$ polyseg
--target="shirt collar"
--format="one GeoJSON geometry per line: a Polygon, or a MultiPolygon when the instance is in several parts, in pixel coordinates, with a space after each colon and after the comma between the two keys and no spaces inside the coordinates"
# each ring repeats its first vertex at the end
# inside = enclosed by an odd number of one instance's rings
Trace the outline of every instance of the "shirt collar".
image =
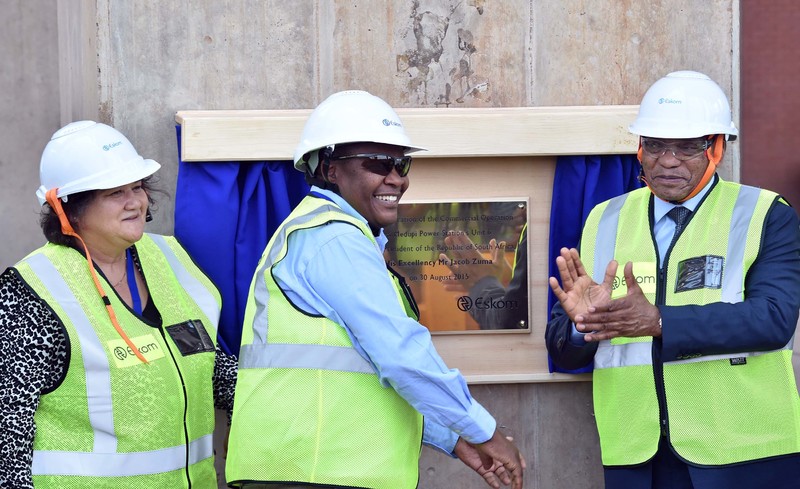
{"type": "Polygon", "coordinates": [[[680,204],[674,204],[655,197],[653,199],[654,203],[653,212],[654,222],[658,222],[672,209],[678,206],[682,206],[694,212],[702,199],[707,194],[711,187],[718,177],[716,176],[710,179],[700,192],[690,199],[680,204]]]}

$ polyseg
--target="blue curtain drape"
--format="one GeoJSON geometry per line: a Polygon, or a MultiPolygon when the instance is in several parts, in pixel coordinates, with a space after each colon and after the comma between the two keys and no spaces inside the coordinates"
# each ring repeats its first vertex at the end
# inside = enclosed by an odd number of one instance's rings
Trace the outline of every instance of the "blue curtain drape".
{"type": "MultiPolygon", "coordinates": [[[[302,173],[295,171],[290,162],[199,162],[185,163],[179,160],[175,206],[175,235],[202,269],[209,275],[221,292],[223,304],[218,333],[219,344],[225,352],[238,354],[241,338],[241,329],[249,286],[260,256],[272,234],[309,190],[302,173]]],[[[581,230],[590,210],[598,203],[641,186],[638,176],[640,166],[634,155],[612,155],[608,156],[562,156],[558,158],[554,179],[550,226],[549,274],[556,277],[555,259],[561,247],[574,247],[578,245],[581,230]]],[[[548,290],[548,313],[555,301],[552,292],[548,290]]],[[[179,156],[180,152],[180,126],[176,126],[179,156]]],[[[565,372],[550,362],[550,371],[565,372]]],[[[566,372],[575,373],[591,371],[591,366],[584,369],[566,372]]]]}
{"type": "MultiPolygon", "coordinates": [[[[206,272],[220,291],[223,303],[218,331],[220,348],[229,353],[238,354],[247,295],[252,277],[268,239],[309,190],[302,173],[294,170],[291,162],[202,162],[184,163],[180,157],[175,202],[175,235],[195,261],[206,272]]],[[[180,126],[177,126],[178,152],[180,156],[180,126]]]]}
{"type": "MultiPolygon", "coordinates": [[[[635,155],[610,155],[606,156],[559,156],[555,170],[551,211],[549,249],[549,275],[559,277],[554,261],[562,247],[577,247],[583,225],[589,213],[594,206],[611,198],[642,186],[638,178],[640,165],[635,155]]],[[[592,371],[592,366],[577,370],[562,370],[549,361],[551,372],[581,373],[592,371]]],[[[549,289],[548,315],[556,301],[554,294],[549,289]]]]}

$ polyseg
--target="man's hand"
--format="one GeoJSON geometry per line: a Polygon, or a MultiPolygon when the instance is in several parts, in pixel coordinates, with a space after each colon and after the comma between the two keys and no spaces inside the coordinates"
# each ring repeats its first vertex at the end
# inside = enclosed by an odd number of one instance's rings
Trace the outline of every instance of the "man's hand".
{"type": "Polygon", "coordinates": [[[496,429],[493,435],[488,441],[483,443],[472,445],[478,453],[484,469],[489,470],[494,470],[494,474],[500,474],[501,467],[505,473],[505,477],[509,478],[512,489],[521,489],[523,486],[523,472],[526,467],[525,460],[515,445],[496,429]]]}
{"type": "Polygon", "coordinates": [[[580,322],[577,318],[582,317],[593,307],[606,304],[610,301],[612,287],[617,268],[617,261],[612,261],[608,264],[602,284],[598,284],[587,274],[576,249],[561,248],[560,256],[556,258],[556,263],[563,286],[559,286],[558,280],[554,277],[549,277],[549,285],[568,316],[576,324],[580,322]]]}
{"type": "Polygon", "coordinates": [[[583,337],[587,341],[598,341],[620,337],[661,336],[660,311],[648,301],[633,275],[633,264],[629,261],[624,268],[624,274],[627,286],[627,293],[625,297],[598,304],[590,305],[585,312],[576,315],[574,319],[578,331],[590,332],[583,337]]]}
{"type": "Polygon", "coordinates": [[[459,437],[453,452],[463,463],[474,470],[483,477],[487,484],[493,488],[498,489],[503,485],[509,485],[511,482],[510,476],[503,466],[495,462],[492,466],[488,469],[483,466],[483,462],[479,453],[475,447],[459,437]]]}

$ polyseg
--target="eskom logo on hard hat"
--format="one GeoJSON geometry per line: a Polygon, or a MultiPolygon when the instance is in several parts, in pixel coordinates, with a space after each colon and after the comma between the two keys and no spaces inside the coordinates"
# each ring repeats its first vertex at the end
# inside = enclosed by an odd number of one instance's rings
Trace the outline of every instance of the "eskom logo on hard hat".
{"type": "Polygon", "coordinates": [[[401,125],[399,122],[388,120],[390,119],[385,119],[381,122],[386,126],[395,126],[402,127],[402,123],[401,125]]]}
{"type": "Polygon", "coordinates": [[[113,143],[105,145],[102,147],[104,151],[108,151],[113,148],[122,144],[121,140],[113,143]]]}
{"type": "Polygon", "coordinates": [[[681,104],[682,100],[673,99],[669,98],[660,98],[658,101],[659,104],[665,104],[663,103],[672,104],[681,104]]]}

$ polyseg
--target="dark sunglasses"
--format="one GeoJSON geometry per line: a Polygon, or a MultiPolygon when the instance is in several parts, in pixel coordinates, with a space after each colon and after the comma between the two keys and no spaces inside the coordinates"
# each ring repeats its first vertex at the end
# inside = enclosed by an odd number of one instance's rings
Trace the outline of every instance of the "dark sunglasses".
{"type": "Polygon", "coordinates": [[[364,167],[373,173],[383,176],[387,176],[394,168],[401,177],[405,177],[409,173],[412,161],[412,156],[395,157],[382,154],[355,154],[331,158],[331,161],[335,161],[348,159],[361,158],[369,163],[364,167]]]}

